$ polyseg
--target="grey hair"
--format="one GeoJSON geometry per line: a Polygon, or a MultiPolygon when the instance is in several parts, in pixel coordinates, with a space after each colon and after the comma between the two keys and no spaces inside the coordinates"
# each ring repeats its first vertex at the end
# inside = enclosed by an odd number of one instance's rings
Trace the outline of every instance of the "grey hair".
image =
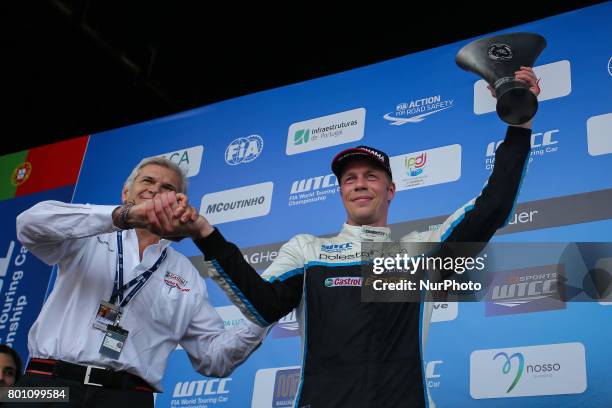
{"type": "Polygon", "coordinates": [[[148,165],[158,165],[174,171],[179,177],[179,184],[177,192],[186,194],[187,192],[188,182],[186,172],[178,165],[174,162],[162,156],[157,157],[151,157],[141,160],[139,164],[136,165],[123,185],[131,189],[142,168],[148,165]]]}

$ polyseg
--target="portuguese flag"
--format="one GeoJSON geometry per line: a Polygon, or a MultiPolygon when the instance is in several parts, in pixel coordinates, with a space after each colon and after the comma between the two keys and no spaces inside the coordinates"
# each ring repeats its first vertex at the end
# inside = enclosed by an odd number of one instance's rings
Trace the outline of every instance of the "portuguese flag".
{"type": "Polygon", "coordinates": [[[0,200],[8,199],[42,191],[62,187],[68,185],[76,184],[89,136],[84,136],[7,155],[0,156],[0,200]]]}

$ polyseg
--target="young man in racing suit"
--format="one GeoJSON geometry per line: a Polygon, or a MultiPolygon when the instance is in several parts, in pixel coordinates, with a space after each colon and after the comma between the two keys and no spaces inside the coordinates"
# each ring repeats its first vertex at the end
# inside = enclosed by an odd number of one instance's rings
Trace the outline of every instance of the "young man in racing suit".
{"type": "MultiPolygon", "coordinates": [[[[249,319],[262,326],[269,326],[296,308],[302,338],[303,358],[301,381],[296,397],[295,407],[303,408],[340,407],[424,407],[426,402],[422,363],[422,355],[431,316],[431,302],[389,303],[361,302],[361,284],[351,285],[361,277],[361,243],[368,241],[390,241],[390,229],[386,226],[389,205],[395,194],[388,155],[366,145],[341,151],[332,161],[332,169],[339,181],[343,203],[347,212],[347,220],[338,236],[323,238],[305,234],[295,236],[281,248],[277,257],[261,276],[246,262],[238,248],[227,240],[202,217],[195,214],[193,208],[188,214],[172,213],[173,200],[162,197],[150,214],[150,222],[157,225],[162,234],[190,235],[211,264],[210,274],[249,319]],[[329,257],[329,248],[338,249],[341,256],[329,257]]],[[[531,121],[522,125],[509,127],[504,141],[496,151],[494,170],[480,195],[463,206],[450,216],[438,230],[421,233],[414,232],[401,239],[406,242],[486,242],[510,218],[530,149],[531,121]]],[[[531,68],[522,67],[515,77],[528,83],[532,92],[540,94],[536,78],[531,68]]]]}

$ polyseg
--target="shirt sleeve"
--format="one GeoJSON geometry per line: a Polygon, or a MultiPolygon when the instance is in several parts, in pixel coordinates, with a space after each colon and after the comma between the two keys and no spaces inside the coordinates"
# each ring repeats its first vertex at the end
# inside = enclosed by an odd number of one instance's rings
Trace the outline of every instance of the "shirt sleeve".
{"type": "Polygon", "coordinates": [[[205,256],[205,260],[210,262],[209,273],[211,277],[224,290],[231,300],[249,320],[260,326],[268,326],[286,315],[299,305],[302,297],[303,285],[304,260],[300,250],[297,236],[281,247],[277,257],[261,276],[257,272],[244,258],[238,247],[226,240],[216,228],[211,235],[195,242],[205,256]]]}
{"type": "Polygon", "coordinates": [[[226,377],[254,351],[258,348],[269,329],[258,326],[247,321],[240,325],[229,329],[225,329],[223,321],[213,306],[209,302],[206,288],[202,279],[203,291],[202,300],[187,329],[180,340],[180,344],[186,351],[195,370],[204,375],[215,377],[226,377]]]}
{"type": "Polygon", "coordinates": [[[479,196],[471,200],[452,214],[441,226],[438,230],[427,234],[424,240],[431,242],[488,242],[496,231],[507,223],[511,217],[525,171],[530,148],[531,129],[509,126],[505,138],[496,151],[493,171],[479,196]]]}
{"type": "Polygon", "coordinates": [[[78,239],[110,232],[117,229],[112,224],[112,213],[116,206],[107,206],[80,204],[70,204],[57,201],[43,201],[20,214],[16,219],[17,237],[21,243],[25,246],[36,256],[44,262],[50,265],[58,263],[65,257],[76,251],[83,246],[75,244],[78,239]]]}

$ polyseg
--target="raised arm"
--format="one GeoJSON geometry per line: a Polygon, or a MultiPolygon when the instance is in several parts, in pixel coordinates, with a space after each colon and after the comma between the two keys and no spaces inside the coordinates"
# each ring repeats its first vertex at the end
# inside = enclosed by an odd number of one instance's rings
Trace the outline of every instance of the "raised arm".
{"type": "MultiPolygon", "coordinates": [[[[497,229],[505,225],[511,216],[520,187],[521,181],[526,169],[530,147],[532,120],[517,126],[509,126],[504,140],[495,153],[494,169],[480,195],[467,203],[450,216],[434,234],[428,236],[426,240],[452,242],[488,242],[497,229]]],[[[539,81],[530,67],[522,67],[515,74],[516,79],[523,81],[529,84],[531,90],[536,96],[540,94],[539,81]]]]}

